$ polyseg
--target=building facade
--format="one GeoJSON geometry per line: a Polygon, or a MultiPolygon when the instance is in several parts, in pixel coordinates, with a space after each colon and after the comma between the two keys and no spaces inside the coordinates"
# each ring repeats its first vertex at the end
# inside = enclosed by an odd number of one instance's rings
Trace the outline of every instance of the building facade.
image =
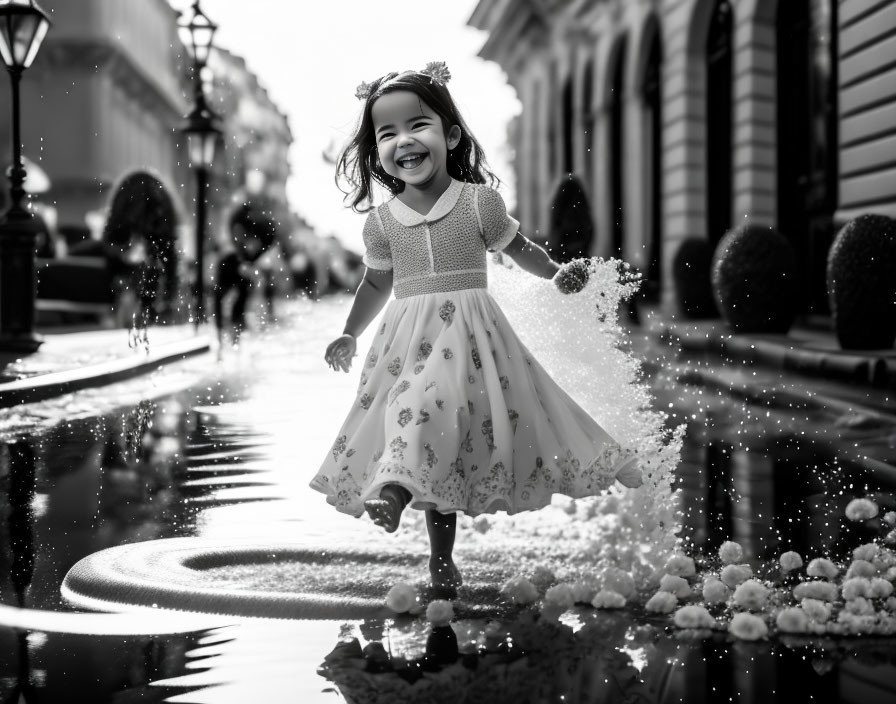
{"type": "MultiPolygon", "coordinates": [[[[42,206],[53,208],[57,225],[70,241],[98,234],[116,186],[132,173],[147,172],[159,178],[173,201],[178,218],[178,247],[190,261],[195,257],[195,212],[196,180],[189,163],[186,139],[181,131],[194,96],[192,59],[179,34],[180,15],[164,0],[129,0],[123,3],[106,0],[41,0],[41,5],[50,14],[52,25],[35,62],[22,79],[22,132],[24,156],[39,166],[49,179],[49,190],[37,196],[42,206]]],[[[250,173],[260,169],[264,190],[286,209],[286,182],[289,172],[287,149],[292,140],[285,116],[278,110],[241,59],[222,49],[211,52],[209,102],[222,116],[223,148],[218,151],[208,193],[210,232],[206,242],[210,250],[234,197],[256,190],[261,182],[250,173]]],[[[9,110],[0,110],[0,163],[10,163],[9,110]]]]}
{"type": "MultiPolygon", "coordinates": [[[[25,73],[22,83],[22,133],[24,154],[44,170],[52,186],[40,199],[55,206],[59,227],[87,231],[86,215],[92,211],[101,211],[106,205],[116,184],[133,171],[149,171],[158,177],[170,193],[183,223],[190,211],[180,185],[187,182],[186,144],[178,129],[189,106],[190,86],[186,50],[178,37],[178,15],[165,0],[140,0],[124,3],[84,0],[74,3],[63,0],[43,0],[42,5],[51,16],[52,26],[33,66],[25,73]]],[[[8,164],[8,115],[2,114],[0,128],[6,137],[0,146],[8,164]]]]}
{"type": "Polygon", "coordinates": [[[888,0],[480,0],[468,23],[489,33],[480,55],[504,67],[524,106],[515,134],[518,216],[530,232],[546,233],[551,194],[560,178],[572,172],[585,182],[596,223],[592,255],[620,256],[638,267],[667,304],[672,301],[671,268],[676,249],[686,237],[701,237],[716,243],[728,229],[747,222],[776,227],[796,248],[804,312],[825,312],[824,267],[829,246],[838,226],[863,212],[896,213],[896,1],[888,0]]]}
{"type": "Polygon", "coordinates": [[[231,206],[247,199],[261,199],[284,226],[290,221],[286,184],[291,172],[287,156],[293,140],[287,117],[272,100],[256,75],[248,69],[244,59],[226,50],[218,49],[210,55],[208,66],[210,81],[208,93],[210,107],[221,116],[224,137],[221,152],[216,159],[212,175],[211,208],[218,218],[215,229],[220,237],[226,237],[224,222],[231,206]]]}

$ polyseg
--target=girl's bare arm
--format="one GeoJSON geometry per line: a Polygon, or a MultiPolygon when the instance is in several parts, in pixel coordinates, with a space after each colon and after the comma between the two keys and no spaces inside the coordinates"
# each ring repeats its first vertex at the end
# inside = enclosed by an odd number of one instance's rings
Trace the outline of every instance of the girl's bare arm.
{"type": "Polygon", "coordinates": [[[351,360],[355,355],[357,348],[357,339],[379,313],[390,297],[393,280],[393,272],[368,268],[356,292],[342,335],[328,345],[325,354],[325,360],[333,370],[348,372],[351,366],[351,360]]]}
{"type": "Polygon", "coordinates": [[[522,233],[517,233],[514,239],[502,250],[516,263],[525,270],[539,277],[549,279],[553,278],[560,268],[559,264],[553,260],[543,248],[527,239],[522,233]]]}
{"type": "Polygon", "coordinates": [[[393,270],[382,270],[367,268],[363,278],[356,292],[353,303],[344,328],[343,334],[349,334],[356,338],[361,335],[382,309],[391,295],[393,280],[393,270]]]}

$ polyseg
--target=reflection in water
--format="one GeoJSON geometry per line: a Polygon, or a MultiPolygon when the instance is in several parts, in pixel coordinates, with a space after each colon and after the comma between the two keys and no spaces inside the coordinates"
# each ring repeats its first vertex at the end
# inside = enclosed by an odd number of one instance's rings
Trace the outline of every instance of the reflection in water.
{"type": "Polygon", "coordinates": [[[677,655],[678,643],[660,636],[656,629],[633,626],[630,616],[583,613],[566,623],[525,611],[510,621],[457,621],[448,626],[429,628],[420,622],[399,623],[366,622],[356,633],[346,630],[340,642],[325,659],[319,672],[331,680],[349,702],[470,701],[497,702],[661,702],[677,655]],[[362,649],[360,638],[369,641],[362,649]]]}
{"type": "Polygon", "coordinates": [[[32,580],[34,568],[34,554],[33,531],[34,516],[32,504],[34,498],[35,468],[34,454],[31,445],[25,442],[12,443],[7,448],[8,458],[7,471],[9,478],[9,493],[8,540],[2,542],[9,547],[10,559],[9,574],[18,605],[23,606],[25,602],[25,592],[32,580]]]}
{"type": "Polygon", "coordinates": [[[634,625],[632,613],[568,612],[560,621],[525,611],[505,622],[460,620],[444,627],[430,627],[419,621],[368,621],[357,627],[344,625],[337,645],[324,659],[319,670],[350,703],[397,702],[539,702],[592,703],[669,703],[762,702],[768,704],[810,701],[826,704],[860,700],[864,704],[891,702],[896,690],[896,653],[891,640],[838,641],[829,639],[786,639],[775,645],[736,642],[714,633],[666,633],[661,626],[634,625]]]}
{"type": "Polygon", "coordinates": [[[191,691],[189,686],[156,686],[152,682],[182,675],[187,667],[187,653],[195,648],[203,634],[146,637],[136,636],[121,637],[31,632],[0,627],[0,701],[18,704],[36,704],[40,702],[87,702],[91,704],[137,701],[149,704],[166,701],[173,695],[191,691]]]}
{"type": "MultiPolygon", "coordinates": [[[[775,428],[750,429],[731,420],[724,424],[714,417],[712,425],[690,429],[685,438],[678,472],[683,524],[681,534],[690,553],[713,555],[723,541],[732,540],[740,542],[754,567],[762,561],[774,560],[785,551],[793,550],[803,555],[847,559],[855,547],[881,538],[873,524],[842,520],[845,507],[855,497],[868,497],[877,503],[882,513],[896,509],[896,477],[870,471],[828,446],[801,438],[794,432],[775,432],[775,428]]],[[[803,432],[822,432],[808,419],[803,432]]]]}

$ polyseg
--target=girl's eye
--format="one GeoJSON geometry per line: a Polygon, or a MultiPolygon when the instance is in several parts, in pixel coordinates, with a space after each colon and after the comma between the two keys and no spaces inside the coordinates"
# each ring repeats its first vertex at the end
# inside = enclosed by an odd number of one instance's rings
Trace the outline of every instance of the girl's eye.
{"type": "Polygon", "coordinates": [[[394,136],[393,133],[383,133],[378,137],[378,141],[383,141],[388,138],[394,136]]]}
{"type": "Polygon", "coordinates": [[[418,122],[412,127],[415,129],[428,126],[429,123],[423,122],[418,122]]]}

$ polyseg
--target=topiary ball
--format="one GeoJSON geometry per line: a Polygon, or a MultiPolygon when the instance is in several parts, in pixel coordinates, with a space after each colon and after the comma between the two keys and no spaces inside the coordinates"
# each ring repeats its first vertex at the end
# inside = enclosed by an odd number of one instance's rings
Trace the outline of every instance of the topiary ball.
{"type": "Polygon", "coordinates": [[[713,298],[712,285],[710,276],[714,247],[705,237],[689,237],[681,242],[673,260],[672,267],[673,281],[678,311],[684,319],[695,319],[716,318],[718,314],[713,298]]]}
{"type": "Polygon", "coordinates": [[[793,249],[785,237],[771,227],[747,224],[727,232],[716,247],[711,272],[713,291],[716,303],[728,325],[737,332],[786,333],[794,320],[795,260],[793,249]]]}
{"type": "Polygon", "coordinates": [[[865,214],[847,223],[837,235],[828,254],[827,267],[827,285],[834,326],[840,344],[843,349],[890,349],[896,339],[896,220],[883,215],[865,214]]]}
{"type": "Polygon", "coordinates": [[[577,259],[563,265],[554,277],[555,284],[562,293],[567,294],[580,292],[586,285],[590,277],[590,261],[587,259],[577,259]]]}

